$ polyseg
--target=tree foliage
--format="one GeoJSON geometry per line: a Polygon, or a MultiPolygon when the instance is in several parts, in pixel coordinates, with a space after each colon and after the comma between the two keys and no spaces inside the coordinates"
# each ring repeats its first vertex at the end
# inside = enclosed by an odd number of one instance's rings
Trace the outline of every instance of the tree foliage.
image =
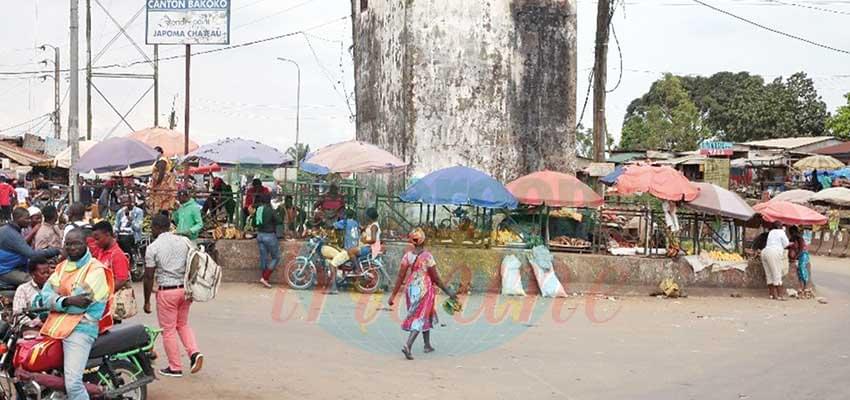
{"type": "MultiPolygon", "coordinates": [[[[695,132],[697,140],[708,137],[737,142],[784,137],[809,136],[818,136],[826,133],[826,122],[828,115],[825,104],[817,93],[813,81],[800,71],[784,80],[780,77],[767,84],[762,77],[744,72],[720,72],[709,77],[691,76],[678,78],[687,95],[696,107],[701,130],[695,132]]],[[[662,96],[655,92],[660,88],[659,83],[671,79],[666,76],[654,84],[648,93],[632,102],[627,110],[623,128],[624,135],[634,116],[639,116],[654,105],[661,105],[662,96]]],[[[628,143],[620,143],[624,147],[628,143]]]]}
{"type": "Polygon", "coordinates": [[[309,145],[302,143],[298,143],[296,149],[296,146],[292,146],[287,149],[285,154],[293,158],[293,160],[297,160],[302,161],[310,153],[310,149],[309,145]]]}
{"type": "MultiPolygon", "coordinates": [[[[576,131],[576,143],[577,147],[576,152],[579,157],[590,159],[594,159],[593,133],[593,129],[584,127],[582,124],[579,124],[576,131]]],[[[606,145],[606,150],[612,149],[614,145],[613,137],[607,132],[606,145]]]]}
{"type": "Polygon", "coordinates": [[[668,74],[663,79],[654,83],[649,92],[641,98],[632,103],[629,107],[622,131],[620,146],[626,149],[661,149],[677,151],[695,150],[699,142],[705,138],[705,134],[699,112],[682,83],[681,78],[668,74]]]}
{"type": "Polygon", "coordinates": [[[850,93],[844,95],[848,104],[838,107],[834,115],[829,118],[827,122],[827,128],[832,134],[842,139],[850,140],[850,93]]]}

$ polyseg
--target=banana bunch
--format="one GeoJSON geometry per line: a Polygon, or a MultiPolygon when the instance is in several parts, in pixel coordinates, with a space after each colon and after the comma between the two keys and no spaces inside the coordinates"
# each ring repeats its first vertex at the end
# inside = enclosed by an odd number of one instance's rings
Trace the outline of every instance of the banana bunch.
{"type": "Polygon", "coordinates": [[[739,262],[744,261],[743,257],[739,254],[735,253],[730,253],[719,251],[708,251],[708,256],[712,259],[716,261],[733,262],[739,262]]]}
{"type": "Polygon", "coordinates": [[[493,231],[491,239],[498,245],[503,245],[507,243],[514,243],[523,242],[522,238],[513,232],[504,228],[503,230],[493,231]]]}

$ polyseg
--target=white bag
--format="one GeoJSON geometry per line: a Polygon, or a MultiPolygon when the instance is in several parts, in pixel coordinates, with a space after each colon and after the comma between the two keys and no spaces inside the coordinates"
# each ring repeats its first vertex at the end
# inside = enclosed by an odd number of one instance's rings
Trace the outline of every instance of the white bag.
{"type": "Polygon", "coordinates": [[[502,287],[501,291],[502,295],[506,295],[525,296],[526,294],[522,286],[520,271],[522,264],[518,257],[514,255],[508,255],[503,260],[501,266],[502,287]]]}
{"type": "Polygon", "coordinates": [[[554,258],[545,246],[537,246],[532,251],[532,255],[529,260],[537,282],[543,297],[567,297],[565,290],[556,275],[553,266],[553,260],[554,258]]]}
{"type": "Polygon", "coordinates": [[[189,248],[186,265],[185,280],[185,294],[186,298],[196,302],[204,302],[209,301],[215,298],[222,276],[221,267],[213,260],[212,256],[204,251],[203,248],[199,248],[187,239],[187,244],[189,248]]]}

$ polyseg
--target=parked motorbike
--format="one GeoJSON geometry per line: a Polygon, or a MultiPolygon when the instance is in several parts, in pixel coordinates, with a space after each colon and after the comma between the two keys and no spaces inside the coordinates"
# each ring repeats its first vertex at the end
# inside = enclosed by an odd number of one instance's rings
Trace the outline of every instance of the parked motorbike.
{"type": "Polygon", "coordinates": [[[374,258],[370,256],[360,257],[356,260],[350,260],[338,268],[337,277],[331,277],[332,269],[330,265],[331,255],[343,251],[327,244],[327,236],[315,236],[308,241],[306,249],[303,255],[296,258],[286,266],[285,271],[286,281],[291,288],[302,290],[312,288],[317,282],[317,277],[321,272],[328,282],[332,279],[336,279],[337,285],[341,286],[350,283],[361,293],[374,293],[381,287],[382,279],[388,278],[383,265],[383,259],[381,254],[374,258]]]}
{"type": "MultiPolygon", "coordinates": [[[[151,352],[160,331],[137,324],[121,324],[100,335],[93,344],[84,378],[85,387],[91,398],[106,399],[124,399],[143,400],[147,398],[147,385],[155,380],[155,374],[151,364],[151,352]]],[[[45,338],[28,339],[23,337],[26,320],[24,316],[33,318],[48,309],[28,309],[23,313],[13,316],[12,323],[0,320],[0,337],[4,341],[0,345],[0,400],[24,399],[28,400],[53,399],[65,399],[65,390],[62,366],[62,342],[55,343],[39,353],[29,353],[25,350],[47,343],[45,338]],[[39,354],[37,358],[26,356],[32,354],[39,354]]]]}
{"type": "Polygon", "coordinates": [[[141,281],[144,275],[145,265],[145,252],[147,247],[150,243],[150,239],[148,235],[143,235],[141,241],[137,242],[135,240],[134,234],[130,233],[120,232],[118,234],[117,241],[127,257],[129,262],[130,268],[131,278],[133,282],[137,282],[141,281]]]}

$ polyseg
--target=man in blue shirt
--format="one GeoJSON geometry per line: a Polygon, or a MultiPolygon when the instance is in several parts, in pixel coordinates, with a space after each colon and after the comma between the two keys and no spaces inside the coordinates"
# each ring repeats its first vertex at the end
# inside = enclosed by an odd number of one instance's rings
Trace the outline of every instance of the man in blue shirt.
{"type": "Polygon", "coordinates": [[[51,258],[59,255],[60,249],[46,249],[35,251],[29,246],[21,233],[22,227],[29,226],[30,216],[26,208],[16,208],[12,213],[12,221],[0,228],[0,282],[16,287],[30,280],[29,274],[24,269],[30,258],[51,258]]]}
{"type": "Polygon", "coordinates": [[[344,219],[339,220],[334,224],[334,228],[343,232],[343,245],[345,250],[340,252],[331,260],[332,274],[332,279],[331,288],[328,294],[336,294],[337,290],[336,279],[338,267],[342,265],[349,260],[348,249],[359,247],[360,233],[360,226],[358,222],[355,218],[355,214],[353,210],[347,210],[344,219]]]}

